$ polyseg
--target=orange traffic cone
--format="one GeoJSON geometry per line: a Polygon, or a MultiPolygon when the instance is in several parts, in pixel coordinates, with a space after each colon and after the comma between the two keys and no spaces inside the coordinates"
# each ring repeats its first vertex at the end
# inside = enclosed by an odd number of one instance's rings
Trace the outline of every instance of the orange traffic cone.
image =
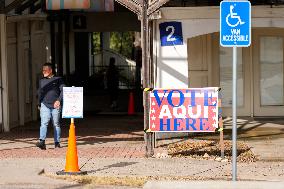
{"type": "Polygon", "coordinates": [[[128,115],[134,115],[135,111],[134,104],[134,97],[133,92],[130,92],[129,97],[128,111],[128,115]]]}
{"type": "Polygon", "coordinates": [[[57,175],[78,175],[87,174],[87,172],[85,171],[80,171],[78,164],[77,148],[76,143],[75,126],[73,122],[71,122],[69,131],[68,146],[67,152],[66,155],[66,161],[65,170],[63,171],[59,171],[58,170],[57,175]]]}

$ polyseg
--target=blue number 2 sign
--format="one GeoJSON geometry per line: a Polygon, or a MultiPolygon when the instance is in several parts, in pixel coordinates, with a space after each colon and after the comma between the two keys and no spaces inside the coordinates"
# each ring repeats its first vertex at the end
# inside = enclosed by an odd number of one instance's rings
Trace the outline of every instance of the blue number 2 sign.
{"type": "Polygon", "coordinates": [[[164,22],[159,25],[160,30],[160,34],[161,46],[170,46],[179,45],[183,45],[182,25],[181,23],[182,22],[164,22]]]}

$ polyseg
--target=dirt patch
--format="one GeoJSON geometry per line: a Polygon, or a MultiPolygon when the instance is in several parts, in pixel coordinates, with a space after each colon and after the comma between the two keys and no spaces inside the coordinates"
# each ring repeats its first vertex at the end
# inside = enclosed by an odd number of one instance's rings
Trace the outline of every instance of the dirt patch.
{"type": "MultiPolygon", "coordinates": [[[[168,147],[168,155],[172,157],[188,157],[198,159],[215,159],[220,156],[221,151],[220,150],[220,146],[219,141],[205,140],[186,140],[188,141],[179,142],[174,144],[170,144],[168,147]]],[[[237,161],[240,162],[254,162],[258,160],[258,159],[253,153],[250,148],[246,143],[242,142],[237,142],[237,161]]],[[[225,140],[224,143],[224,154],[226,159],[231,160],[232,156],[232,142],[229,140],[225,140]]]]}

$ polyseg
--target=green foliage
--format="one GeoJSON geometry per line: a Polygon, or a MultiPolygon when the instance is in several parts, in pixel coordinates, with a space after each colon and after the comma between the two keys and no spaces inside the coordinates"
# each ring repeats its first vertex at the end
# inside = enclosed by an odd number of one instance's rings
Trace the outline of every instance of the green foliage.
{"type": "Polygon", "coordinates": [[[94,32],[93,35],[93,52],[95,53],[99,53],[101,50],[101,46],[100,33],[98,32],[94,32]]]}
{"type": "Polygon", "coordinates": [[[110,39],[110,49],[114,50],[116,52],[121,54],[126,57],[130,59],[132,58],[132,53],[134,37],[134,32],[130,32],[131,31],[127,32],[111,32],[110,39]]]}
{"type": "MultiPolygon", "coordinates": [[[[110,35],[110,49],[130,59],[134,58],[133,57],[132,54],[134,38],[134,32],[129,31],[127,32],[111,32],[110,35]]],[[[93,52],[95,53],[99,53],[101,50],[101,36],[99,32],[94,32],[93,35],[93,52]]]]}

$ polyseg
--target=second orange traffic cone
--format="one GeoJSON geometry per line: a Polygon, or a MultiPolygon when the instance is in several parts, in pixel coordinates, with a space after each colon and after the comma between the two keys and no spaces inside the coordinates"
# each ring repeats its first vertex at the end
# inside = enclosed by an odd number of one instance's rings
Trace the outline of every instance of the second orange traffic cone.
{"type": "Polygon", "coordinates": [[[128,115],[134,115],[135,113],[134,101],[134,97],[133,92],[130,92],[129,96],[128,111],[128,115]]]}
{"type": "Polygon", "coordinates": [[[78,163],[77,148],[76,144],[75,125],[76,124],[72,123],[70,125],[68,143],[68,147],[66,155],[66,161],[65,170],[63,171],[58,171],[57,174],[60,175],[78,175],[87,174],[87,172],[80,171],[78,163]]]}

